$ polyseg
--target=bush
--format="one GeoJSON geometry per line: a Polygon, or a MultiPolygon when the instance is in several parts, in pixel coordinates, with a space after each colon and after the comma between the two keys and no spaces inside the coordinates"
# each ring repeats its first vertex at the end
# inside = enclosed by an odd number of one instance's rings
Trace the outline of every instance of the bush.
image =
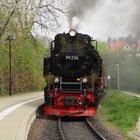
{"type": "MultiPolygon", "coordinates": [[[[13,94],[21,92],[36,90],[40,90],[44,87],[43,70],[43,56],[44,58],[46,51],[46,47],[45,49],[44,44],[41,43],[41,41],[36,39],[36,42],[34,42],[31,38],[25,39],[21,37],[19,39],[19,37],[15,40],[13,41],[12,46],[12,92],[13,94]]],[[[9,82],[9,65],[8,44],[4,45],[3,44],[0,48],[0,57],[1,61],[0,66],[0,95],[3,95],[8,94],[9,82]]]]}

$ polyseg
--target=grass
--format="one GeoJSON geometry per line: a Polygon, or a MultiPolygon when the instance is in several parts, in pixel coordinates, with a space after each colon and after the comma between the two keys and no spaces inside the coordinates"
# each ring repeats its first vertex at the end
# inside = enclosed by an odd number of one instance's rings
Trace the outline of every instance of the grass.
{"type": "Polygon", "coordinates": [[[138,120],[140,113],[140,99],[138,98],[126,95],[121,92],[115,91],[116,90],[111,90],[107,92],[107,95],[105,99],[102,103],[102,107],[105,117],[107,121],[108,122],[112,125],[119,128],[126,136],[128,134],[126,133],[134,129],[138,120]]]}

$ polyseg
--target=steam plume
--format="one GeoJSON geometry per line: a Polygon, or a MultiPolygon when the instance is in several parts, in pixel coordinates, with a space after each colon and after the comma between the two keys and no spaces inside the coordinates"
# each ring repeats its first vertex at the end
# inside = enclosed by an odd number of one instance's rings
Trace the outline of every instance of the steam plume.
{"type": "Polygon", "coordinates": [[[78,27],[79,19],[76,17],[72,17],[72,20],[70,26],[71,29],[78,29],[78,27]]]}
{"type": "Polygon", "coordinates": [[[89,34],[93,35],[99,38],[107,39],[109,36],[114,37],[124,36],[123,37],[130,35],[130,34],[133,35],[138,31],[140,30],[140,0],[71,0],[69,4],[69,6],[70,12],[68,17],[69,23],[71,23],[72,17],[76,16],[79,20],[79,28],[80,32],[85,32],[89,34]]]}
{"type": "MultiPolygon", "coordinates": [[[[70,25],[70,27],[73,27],[73,24],[77,23],[75,24],[77,24],[76,27],[77,27],[79,19],[80,20],[81,20],[86,12],[94,7],[97,0],[78,0],[74,1],[76,0],[71,0],[69,4],[69,13],[68,18],[70,25]]],[[[75,25],[74,26],[75,28],[75,25]]]]}

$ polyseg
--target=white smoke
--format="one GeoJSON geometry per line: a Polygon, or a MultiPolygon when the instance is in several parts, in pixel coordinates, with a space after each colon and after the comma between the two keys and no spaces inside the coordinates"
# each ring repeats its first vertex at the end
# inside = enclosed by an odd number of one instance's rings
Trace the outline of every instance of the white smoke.
{"type": "Polygon", "coordinates": [[[72,17],[71,24],[70,22],[70,27],[71,29],[75,29],[78,30],[79,19],[76,17],[72,17]]]}
{"type": "Polygon", "coordinates": [[[69,5],[71,9],[73,9],[73,11],[71,11],[70,16],[67,18],[70,19],[72,15],[73,16],[77,16],[79,19],[79,30],[80,32],[84,32],[96,37],[97,38],[106,39],[110,36],[113,37],[126,36],[130,34],[135,34],[139,29],[140,31],[140,13],[139,15],[140,9],[140,0],[92,0],[87,0],[89,1],[83,0],[71,0],[70,5],[69,5]]]}

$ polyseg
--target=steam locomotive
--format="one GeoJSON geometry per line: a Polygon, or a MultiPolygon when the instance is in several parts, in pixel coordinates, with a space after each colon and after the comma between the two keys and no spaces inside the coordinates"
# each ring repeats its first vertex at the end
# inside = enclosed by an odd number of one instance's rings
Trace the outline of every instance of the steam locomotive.
{"type": "Polygon", "coordinates": [[[102,64],[102,59],[99,54],[97,50],[97,41],[92,39],[89,35],[79,33],[72,29],[68,32],[70,33],[57,34],[51,44],[50,56],[44,59],[44,76],[46,80],[47,84],[44,90],[44,96],[45,102],[44,111],[46,115],[51,116],[96,116],[96,111],[98,104],[98,100],[99,94],[103,88],[102,64]]]}

